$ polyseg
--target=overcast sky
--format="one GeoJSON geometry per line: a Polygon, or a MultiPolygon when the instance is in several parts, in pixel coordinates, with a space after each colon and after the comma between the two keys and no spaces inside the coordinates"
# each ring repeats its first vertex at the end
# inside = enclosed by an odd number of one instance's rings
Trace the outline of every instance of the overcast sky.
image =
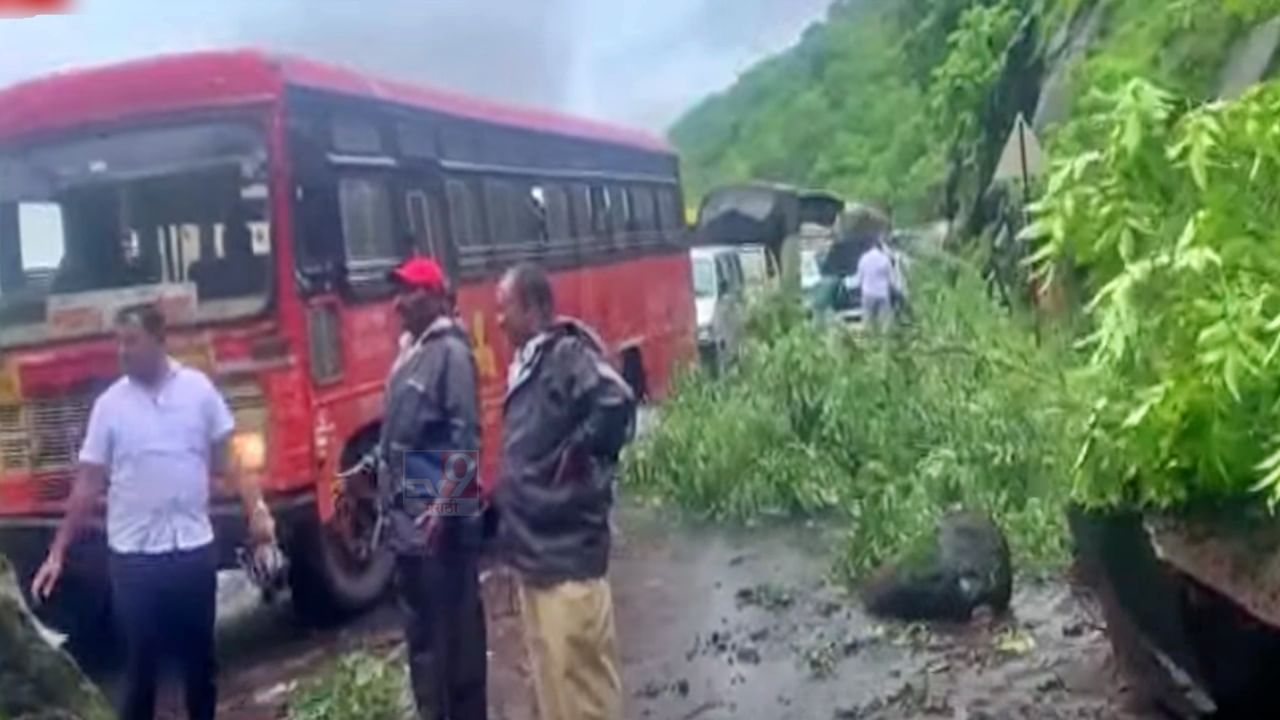
{"type": "Polygon", "coordinates": [[[662,132],[688,107],[708,93],[727,87],[750,63],[793,44],[807,25],[822,17],[830,0],[78,0],[78,14],[21,20],[0,20],[0,86],[51,70],[187,49],[252,45],[335,61],[379,74],[430,83],[491,97],[550,107],[662,132]]]}

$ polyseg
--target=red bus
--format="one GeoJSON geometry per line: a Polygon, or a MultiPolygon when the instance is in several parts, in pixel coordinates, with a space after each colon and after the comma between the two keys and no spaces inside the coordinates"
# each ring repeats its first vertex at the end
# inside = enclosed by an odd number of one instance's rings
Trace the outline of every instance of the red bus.
{"type": "MultiPolygon", "coordinates": [[[[693,355],[694,320],[677,159],[666,145],[642,133],[369,77],[319,63],[246,50],[179,55],[50,76],[0,91],[0,545],[27,578],[43,554],[68,492],[77,450],[92,400],[118,373],[110,329],[115,309],[140,302],[160,302],[175,326],[169,342],[176,358],[207,371],[224,391],[237,417],[236,453],[261,476],[290,555],[294,602],[305,612],[353,611],[377,599],[392,572],[387,558],[370,548],[371,510],[367,502],[340,494],[335,474],[371,446],[378,430],[384,379],[396,351],[398,330],[385,271],[415,252],[440,258],[456,282],[459,310],[470,329],[482,379],[484,483],[493,478],[509,350],[495,323],[494,284],[503,269],[527,259],[549,268],[562,309],[599,328],[624,374],[642,394],[660,395],[674,367],[693,355]]],[[[98,533],[75,548],[64,587],[42,614],[74,637],[103,626],[109,602],[103,577],[105,544],[98,533]]],[[[230,567],[243,529],[228,495],[217,492],[213,510],[224,563],[230,567]]]]}

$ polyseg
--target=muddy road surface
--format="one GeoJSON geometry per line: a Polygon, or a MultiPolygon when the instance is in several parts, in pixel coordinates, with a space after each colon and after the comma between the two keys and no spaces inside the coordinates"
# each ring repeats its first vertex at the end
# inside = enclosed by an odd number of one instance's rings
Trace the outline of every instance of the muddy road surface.
{"type": "Polygon", "coordinates": [[[840,542],[837,534],[806,526],[747,531],[675,525],[647,513],[629,514],[613,569],[629,718],[839,718],[1139,718],[1123,710],[1125,692],[1115,679],[1109,648],[1089,599],[1061,583],[1037,584],[1018,589],[1012,616],[969,627],[930,627],[883,624],[865,616],[854,598],[825,580],[831,549],[840,542]]]}
{"type": "MultiPolygon", "coordinates": [[[[629,508],[621,514],[612,573],[628,718],[668,720],[760,719],[1031,718],[1101,718],[1131,720],[1148,717],[1124,709],[1127,693],[1120,681],[1091,599],[1062,582],[1023,584],[1017,589],[1012,616],[963,627],[925,627],[882,623],[863,615],[855,599],[824,579],[838,537],[831,531],[803,525],[763,529],[730,529],[673,521],[651,510],[629,508]]],[[[399,648],[398,611],[392,602],[341,628],[311,631],[294,623],[285,605],[262,606],[239,578],[224,581],[220,637],[223,674],[220,718],[280,718],[296,685],[319,672],[342,653],[363,649],[391,655],[399,648]]],[[[493,570],[485,576],[489,614],[492,716],[504,720],[535,720],[513,589],[506,574],[493,570]]]]}

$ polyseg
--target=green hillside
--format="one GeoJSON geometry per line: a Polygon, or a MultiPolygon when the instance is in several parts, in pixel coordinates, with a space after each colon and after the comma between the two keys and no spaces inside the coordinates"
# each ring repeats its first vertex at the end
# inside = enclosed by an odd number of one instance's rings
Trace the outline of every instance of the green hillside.
{"type": "Polygon", "coordinates": [[[919,218],[962,212],[980,192],[1017,112],[1033,115],[1042,82],[1057,63],[1072,62],[1065,75],[1070,107],[1064,122],[1047,130],[1047,144],[1076,147],[1091,142],[1088,124],[1072,120],[1086,115],[1096,91],[1113,90],[1135,76],[1144,76],[1190,99],[1212,98],[1227,53],[1255,19],[1280,12],[1277,0],[836,0],[825,21],[811,27],[795,47],[750,69],[728,90],[704,100],[676,123],[670,137],[682,153],[691,198],[722,182],[756,179],[828,188],[854,198],[884,203],[900,217],[919,218]],[[1085,57],[1065,60],[1053,56],[1054,46],[1071,36],[1063,31],[1091,32],[1085,57]],[[1102,21],[1091,31],[1081,19],[1098,9],[1102,21]]]}

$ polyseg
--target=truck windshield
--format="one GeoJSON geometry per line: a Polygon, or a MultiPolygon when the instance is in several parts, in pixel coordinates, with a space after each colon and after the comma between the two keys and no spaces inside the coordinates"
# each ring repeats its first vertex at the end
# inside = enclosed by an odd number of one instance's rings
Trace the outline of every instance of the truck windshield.
{"type": "Polygon", "coordinates": [[[115,309],[144,302],[165,302],[178,322],[217,320],[262,310],[269,290],[271,247],[265,145],[261,131],[248,123],[222,122],[83,135],[58,142],[0,149],[0,347],[109,330],[115,309]]]}

